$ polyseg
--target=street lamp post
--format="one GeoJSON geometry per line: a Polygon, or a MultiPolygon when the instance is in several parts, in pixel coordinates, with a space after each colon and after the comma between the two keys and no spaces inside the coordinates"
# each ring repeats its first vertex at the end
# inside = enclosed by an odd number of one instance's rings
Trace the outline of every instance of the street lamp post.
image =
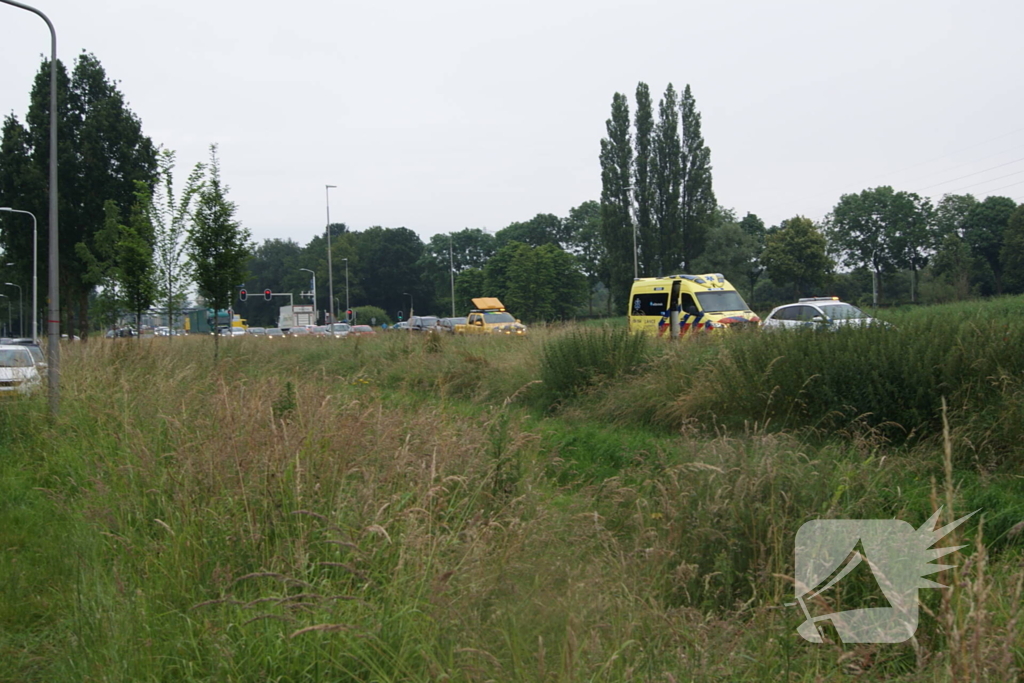
{"type": "Polygon", "coordinates": [[[348,258],[344,258],[345,264],[346,288],[346,314],[350,309],[349,286],[349,279],[348,258]]]}
{"type": "Polygon", "coordinates": [[[8,207],[0,207],[0,212],[8,212],[28,215],[32,218],[33,226],[33,251],[32,274],[32,338],[34,342],[38,342],[38,308],[37,295],[38,291],[37,280],[38,267],[37,266],[37,245],[38,241],[37,220],[34,214],[30,212],[15,209],[8,207]]]}
{"type": "Polygon", "coordinates": [[[16,287],[19,289],[19,335],[24,338],[23,296],[23,292],[21,286],[13,283],[8,282],[4,285],[16,287]]]}
{"type": "Polygon", "coordinates": [[[330,310],[330,323],[331,336],[334,336],[335,311],[333,291],[333,278],[332,265],[331,242],[329,208],[329,190],[337,187],[333,185],[325,185],[326,204],[327,216],[327,246],[328,268],[330,310]]]}
{"type": "Polygon", "coordinates": [[[57,135],[57,72],[56,33],[53,25],[47,16],[37,9],[13,0],[0,0],[2,3],[17,7],[36,14],[46,23],[51,35],[50,86],[49,175],[49,225],[48,318],[48,395],[51,415],[56,416],[59,410],[59,344],[60,340],[59,315],[59,270],[58,191],[57,135]]]}
{"type": "Polygon", "coordinates": [[[11,320],[11,303],[10,298],[6,295],[0,293],[0,298],[4,298],[7,299],[9,316],[8,317],[8,322],[6,330],[8,333],[12,325],[11,320]]]}
{"type": "Polygon", "coordinates": [[[318,314],[316,311],[316,304],[317,300],[316,295],[316,281],[315,272],[312,270],[304,268],[299,268],[300,271],[310,272],[312,276],[312,298],[314,305],[314,310],[316,314],[316,318],[318,318],[318,314]]]}

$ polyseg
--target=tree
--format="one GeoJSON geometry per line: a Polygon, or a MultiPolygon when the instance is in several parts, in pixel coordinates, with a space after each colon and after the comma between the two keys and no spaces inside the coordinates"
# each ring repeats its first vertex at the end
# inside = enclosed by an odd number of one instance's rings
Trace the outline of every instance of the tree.
{"type": "Polygon", "coordinates": [[[734,213],[730,210],[719,207],[707,237],[707,247],[704,253],[693,262],[692,267],[696,273],[721,273],[732,283],[746,283],[752,263],[756,263],[760,252],[760,247],[755,237],[750,234],[736,221],[734,213]]]}
{"type": "MultiPolygon", "coordinates": [[[[252,254],[251,235],[235,218],[237,206],[227,198],[229,188],[222,182],[217,147],[214,143],[210,148],[210,160],[205,169],[205,177],[198,191],[197,201],[188,235],[188,256],[193,270],[198,292],[215,312],[228,309],[234,299],[236,288],[246,280],[247,266],[252,254]]],[[[219,328],[215,337],[215,361],[219,352],[219,328]]]]}
{"type": "MultiPolygon", "coordinates": [[[[107,76],[97,57],[85,52],[78,57],[70,79],[62,63],[57,65],[59,163],[60,267],[61,304],[68,334],[75,328],[84,339],[88,333],[88,306],[94,286],[82,278],[88,271],[78,254],[95,252],[95,236],[103,229],[106,220],[105,201],[114,200],[121,215],[128,215],[135,200],[136,180],[152,186],[157,171],[155,146],[142,132],[140,119],[128,109],[123,95],[107,76]],[[86,253],[76,248],[83,243],[86,253]]],[[[0,186],[6,202],[33,212],[43,222],[48,214],[49,112],[50,73],[48,61],[44,60],[34,81],[25,128],[10,116],[4,126],[3,158],[0,162],[0,186]]],[[[27,264],[22,268],[26,274],[31,262],[30,240],[21,244],[20,237],[5,247],[14,261],[27,264]]],[[[46,254],[48,234],[40,231],[39,252],[46,254]]]]}
{"type": "Polygon", "coordinates": [[[967,299],[971,290],[971,276],[975,266],[969,247],[964,239],[968,217],[977,200],[971,195],[961,195],[947,194],[942,197],[935,209],[936,253],[932,260],[932,272],[947,280],[952,287],[957,300],[967,299]]]}
{"type": "Polygon", "coordinates": [[[565,230],[561,218],[552,214],[538,214],[527,222],[515,222],[497,232],[494,237],[494,249],[499,249],[512,241],[538,246],[549,244],[564,246],[567,242],[565,230]]]}
{"type": "Polygon", "coordinates": [[[911,271],[911,301],[916,302],[917,272],[926,265],[937,244],[937,232],[933,229],[934,221],[934,210],[929,199],[921,197],[915,193],[897,192],[893,195],[889,211],[890,228],[891,232],[890,239],[894,264],[911,271]]]}
{"type": "Polygon", "coordinates": [[[202,182],[204,166],[199,163],[189,176],[180,197],[175,197],[173,182],[173,172],[175,164],[175,152],[163,149],[158,157],[159,171],[158,181],[152,197],[149,219],[154,229],[153,253],[156,271],[157,297],[165,308],[169,329],[174,327],[175,314],[181,314],[187,299],[187,288],[191,281],[190,265],[186,257],[186,241],[194,202],[202,182]]]}
{"type": "MultiPolygon", "coordinates": [[[[687,270],[691,262],[703,253],[707,233],[717,205],[712,186],[710,150],[705,144],[701,131],[701,116],[695,106],[695,100],[688,84],[680,101],[681,143],[681,194],[680,221],[682,233],[683,269],[687,270]]],[[[679,264],[669,264],[673,267],[679,264]]]]}
{"type": "Polygon", "coordinates": [[[468,268],[457,276],[455,285],[457,310],[460,315],[473,308],[472,299],[487,296],[495,296],[495,293],[488,291],[486,284],[486,276],[484,270],[480,268],[468,268]]]}
{"type": "Polygon", "coordinates": [[[635,245],[635,233],[630,213],[632,156],[628,103],[624,95],[615,92],[612,103],[611,116],[606,122],[608,137],[601,140],[600,164],[602,171],[601,216],[601,232],[607,256],[607,269],[610,293],[609,310],[613,299],[621,303],[627,301],[634,271],[635,245]]]}
{"type": "Polygon", "coordinates": [[[1001,256],[1002,270],[1009,290],[1015,293],[1024,293],[1024,204],[1016,208],[1010,217],[1005,231],[1001,256]]]}
{"type": "Polygon", "coordinates": [[[653,146],[652,171],[653,218],[658,242],[649,250],[655,252],[648,275],[666,275],[680,266],[684,260],[680,199],[683,176],[681,144],[679,134],[679,113],[677,95],[671,82],[667,87],[663,98],[659,103],[659,116],[653,146]]]}
{"type": "Polygon", "coordinates": [[[834,209],[826,218],[827,232],[832,251],[837,255],[841,263],[851,267],[867,267],[873,272],[873,305],[877,306],[881,297],[881,272],[896,268],[901,261],[905,249],[901,248],[898,236],[906,218],[906,200],[902,198],[889,186],[882,186],[853,194],[843,195],[834,209]]]}
{"type": "Polygon", "coordinates": [[[766,240],[766,246],[761,259],[765,266],[772,282],[779,287],[792,282],[796,297],[808,291],[811,286],[824,284],[833,264],[826,254],[826,239],[810,219],[800,216],[781,222],[779,228],[768,233],[766,240]]]}
{"type": "Polygon", "coordinates": [[[1016,208],[1016,203],[1011,199],[1004,197],[990,196],[981,202],[973,206],[967,216],[964,228],[964,237],[975,257],[989,266],[993,276],[996,295],[1002,294],[1002,284],[1003,264],[1001,258],[1004,236],[1010,217],[1016,208]]]}
{"type": "MultiPolygon", "coordinates": [[[[297,269],[304,267],[303,248],[293,240],[275,238],[266,240],[254,249],[247,268],[249,275],[247,282],[251,290],[258,293],[270,288],[273,292],[290,292],[295,293],[301,289],[303,281],[307,281],[308,276],[297,269]]],[[[279,298],[267,303],[262,296],[252,296],[239,306],[250,325],[277,326],[280,303],[279,298]]],[[[326,240],[321,237],[319,243],[325,245],[326,240]]],[[[327,256],[322,256],[325,263],[327,256]]]]}
{"type": "Polygon", "coordinates": [[[582,271],[588,282],[588,306],[590,314],[593,314],[592,301],[594,291],[598,283],[606,280],[605,262],[606,254],[601,238],[601,208],[598,202],[589,200],[571,209],[564,223],[568,234],[569,246],[568,250],[575,255],[582,271]]]}
{"type": "Polygon", "coordinates": [[[652,219],[653,199],[654,201],[651,173],[653,158],[653,141],[654,123],[650,91],[648,85],[640,81],[636,90],[635,135],[635,153],[633,169],[633,202],[641,273],[652,273],[660,261],[659,246],[652,219]]]}
{"type": "Polygon", "coordinates": [[[441,309],[452,308],[451,291],[453,277],[469,268],[482,268],[495,251],[495,237],[481,229],[466,228],[460,231],[451,233],[440,233],[433,235],[424,248],[420,263],[424,281],[432,287],[434,300],[441,309]]]}
{"type": "Polygon", "coordinates": [[[114,322],[126,311],[133,314],[136,329],[141,329],[141,315],[153,305],[156,294],[155,268],[153,258],[154,231],[150,218],[152,197],[147,186],[140,181],[137,185],[136,199],[127,225],[123,224],[116,202],[109,200],[104,204],[105,216],[104,227],[94,235],[92,251],[82,243],[76,245],[76,255],[87,269],[80,276],[84,284],[103,290],[97,300],[98,312],[104,319],[114,322]]]}
{"type": "Polygon", "coordinates": [[[548,244],[537,247],[519,242],[511,242],[505,246],[489,261],[485,270],[485,285],[488,296],[495,296],[502,300],[506,307],[525,320],[534,321],[570,317],[586,296],[586,280],[573,256],[555,245],[548,244]]]}
{"type": "Polygon", "coordinates": [[[390,228],[374,226],[353,235],[356,256],[362,265],[361,276],[366,301],[358,302],[377,306],[389,312],[403,309],[410,299],[404,293],[410,293],[415,301],[417,310],[430,311],[434,305],[432,288],[424,284],[419,263],[424,251],[423,242],[416,233],[406,227],[390,228]]]}
{"type": "Polygon", "coordinates": [[[751,249],[751,257],[746,265],[745,279],[749,286],[749,303],[753,305],[756,284],[765,269],[761,259],[765,247],[766,229],[764,222],[755,214],[748,212],[746,216],[740,221],[739,226],[750,239],[751,249]]]}

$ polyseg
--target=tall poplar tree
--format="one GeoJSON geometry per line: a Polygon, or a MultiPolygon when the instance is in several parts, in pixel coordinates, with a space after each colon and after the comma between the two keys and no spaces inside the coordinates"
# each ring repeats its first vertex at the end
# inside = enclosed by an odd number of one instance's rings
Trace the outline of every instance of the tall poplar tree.
{"type": "Polygon", "coordinates": [[[600,161],[602,172],[601,215],[601,232],[606,248],[610,295],[609,300],[609,311],[613,301],[621,305],[627,301],[634,271],[634,230],[630,212],[631,198],[632,149],[628,100],[625,95],[615,93],[612,103],[611,116],[606,122],[608,137],[601,140],[600,161]]]}
{"type": "Polygon", "coordinates": [[[657,259],[649,274],[656,276],[673,274],[683,262],[683,244],[680,217],[680,198],[682,178],[681,151],[677,94],[671,82],[667,87],[664,96],[659,103],[659,118],[655,132],[652,163],[653,219],[657,236],[657,259]]]}
{"type": "Polygon", "coordinates": [[[684,270],[703,252],[710,224],[714,219],[714,213],[717,205],[712,186],[712,170],[710,160],[710,150],[705,144],[701,130],[701,115],[697,110],[690,86],[686,84],[680,104],[681,140],[681,161],[682,175],[680,212],[682,232],[683,264],[684,270]]]}
{"type": "Polygon", "coordinates": [[[648,85],[640,81],[636,90],[635,135],[635,153],[633,175],[633,198],[640,267],[639,271],[641,275],[658,275],[659,246],[652,219],[653,191],[651,180],[651,169],[653,158],[653,139],[654,123],[650,91],[648,85]]]}

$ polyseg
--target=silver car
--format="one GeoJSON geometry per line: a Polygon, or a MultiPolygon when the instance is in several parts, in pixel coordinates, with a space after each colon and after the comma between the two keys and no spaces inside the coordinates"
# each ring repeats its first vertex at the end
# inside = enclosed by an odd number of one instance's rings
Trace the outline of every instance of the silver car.
{"type": "Polygon", "coordinates": [[[1,345],[0,350],[0,395],[8,395],[16,393],[27,393],[40,387],[42,383],[40,374],[31,353],[27,347],[20,345],[1,345]]]}
{"type": "Polygon", "coordinates": [[[798,329],[802,328],[821,329],[836,329],[840,326],[885,324],[867,314],[857,307],[841,301],[836,297],[800,298],[797,303],[776,307],[761,323],[761,327],[768,330],[777,329],[798,329]]]}

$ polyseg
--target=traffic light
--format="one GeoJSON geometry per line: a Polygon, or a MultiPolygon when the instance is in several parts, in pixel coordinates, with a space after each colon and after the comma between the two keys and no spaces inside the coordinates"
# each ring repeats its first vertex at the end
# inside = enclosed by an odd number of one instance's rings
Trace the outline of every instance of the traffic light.
{"type": "Polygon", "coordinates": [[[242,288],[239,292],[239,300],[243,302],[245,302],[247,298],[247,293],[246,289],[242,288]]]}
{"type": "Polygon", "coordinates": [[[350,323],[354,320],[354,313],[352,309],[348,309],[346,312],[346,321],[350,323]]]}
{"type": "Polygon", "coordinates": [[[397,314],[397,319],[399,322],[403,321],[403,313],[402,311],[398,311],[397,314]]]}
{"type": "Polygon", "coordinates": [[[264,292],[264,297],[266,301],[271,301],[272,299],[272,294],[273,294],[271,289],[265,289],[264,292]]]}

